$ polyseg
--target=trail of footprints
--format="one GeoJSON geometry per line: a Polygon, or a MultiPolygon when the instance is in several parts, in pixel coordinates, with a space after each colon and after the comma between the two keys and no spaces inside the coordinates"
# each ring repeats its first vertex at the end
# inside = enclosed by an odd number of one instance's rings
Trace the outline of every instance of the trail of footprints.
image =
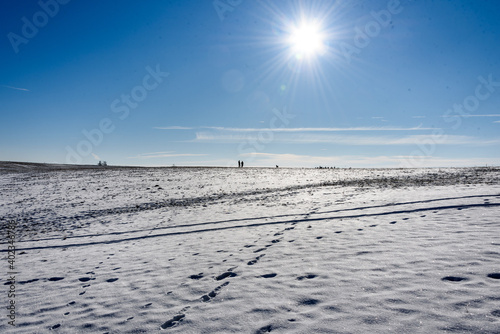
{"type": "MultiPolygon", "coordinates": [[[[267,254],[262,253],[270,247],[282,241],[284,232],[287,231],[293,230],[296,226],[291,226],[285,228],[281,231],[274,234],[272,239],[269,244],[253,251],[254,254],[259,254],[253,259],[247,262],[248,267],[254,265],[267,254]]],[[[175,327],[181,323],[186,317],[186,312],[191,306],[186,306],[172,318],[163,323],[160,327],[162,329],[166,329],[175,327]]],[[[230,282],[226,281],[211,291],[203,295],[198,300],[205,303],[212,300],[220,293],[222,289],[230,284],[230,282]]],[[[214,277],[214,281],[220,281],[238,276],[234,271],[237,267],[230,268],[221,274],[214,277]]],[[[197,280],[201,279],[205,276],[203,272],[189,276],[190,279],[197,280]]],[[[258,276],[262,278],[273,278],[277,276],[276,272],[258,276]]],[[[240,251],[254,247],[256,245],[246,244],[240,251]]],[[[309,275],[303,277],[310,279],[316,277],[315,275],[309,275]]],[[[297,225],[295,221],[292,225],[297,225]]],[[[217,252],[225,252],[221,250],[217,252]]],[[[301,276],[299,280],[303,279],[301,276]]]]}
{"type": "MultiPolygon", "coordinates": [[[[283,234],[287,231],[293,230],[298,221],[292,223],[279,232],[275,233],[269,244],[253,251],[256,256],[247,262],[248,267],[257,264],[266,254],[263,252],[284,239],[283,234]]],[[[186,317],[186,312],[192,306],[186,306],[170,319],[160,325],[161,330],[175,327],[181,323],[186,317]]],[[[200,297],[199,301],[204,303],[209,302],[215,298],[220,293],[222,289],[231,283],[227,281],[200,297]]],[[[87,290],[85,290],[91,286],[90,282],[96,280],[96,276],[95,271],[86,272],[86,276],[77,279],[82,283],[86,283],[81,286],[84,290],[79,293],[80,296],[85,294],[87,290]]],[[[220,281],[238,276],[233,270],[238,267],[234,267],[229,269],[218,276],[214,277],[214,281],[220,281]]],[[[18,284],[27,284],[39,281],[57,282],[66,278],[64,277],[49,277],[51,278],[39,279],[37,278],[25,281],[19,281],[18,284]]],[[[442,278],[442,281],[450,282],[454,283],[468,281],[468,278],[456,276],[447,276],[442,278]]],[[[314,273],[296,277],[298,281],[313,279],[317,277],[314,273]]],[[[273,327],[270,325],[258,329],[256,333],[272,332],[273,327]]],[[[298,303],[302,305],[313,305],[317,303],[317,300],[305,300],[298,303]]],[[[278,273],[264,274],[258,277],[269,279],[276,277],[278,273]]],[[[500,279],[500,273],[490,273],[486,277],[497,280],[500,279]]],[[[198,280],[204,277],[202,273],[190,275],[189,279],[198,280]]],[[[112,277],[105,280],[109,283],[115,283],[119,278],[112,277]]],[[[54,330],[60,328],[62,324],[58,323],[48,328],[54,330]]],[[[500,310],[495,310],[490,313],[494,316],[500,317],[500,310]]],[[[71,307],[76,304],[76,301],[71,301],[64,306],[71,307]]],[[[304,216],[305,220],[312,214],[316,213],[314,209],[309,213],[304,216]]],[[[150,307],[153,303],[148,303],[140,308],[145,308],[150,307]]],[[[255,245],[245,245],[244,248],[251,248],[257,246],[255,245]]],[[[103,262],[99,262],[99,266],[95,266],[94,270],[99,269],[103,262]]],[[[392,221],[388,223],[392,225],[399,223],[398,221],[392,221]]],[[[316,239],[320,240],[325,237],[317,235],[316,239]]],[[[373,224],[367,227],[374,228],[379,225],[373,224]]],[[[333,233],[340,234],[344,232],[340,230],[333,233]]],[[[71,312],[65,312],[63,316],[68,316],[71,312]]],[[[107,260],[115,254],[108,254],[107,260]]],[[[406,217],[400,220],[404,221],[410,220],[406,217]]],[[[135,317],[128,317],[127,321],[131,320],[135,317]]],[[[120,269],[120,267],[115,267],[113,271],[120,269]]],[[[312,229],[311,224],[306,229],[312,229]]],[[[11,282],[7,282],[3,285],[9,285],[11,282]]],[[[357,231],[364,231],[360,227],[357,231]]],[[[296,319],[288,319],[292,322],[296,319]]],[[[290,240],[287,242],[294,242],[294,240],[290,240]]],[[[485,200],[486,205],[489,200],[485,200]]],[[[419,217],[425,217],[425,214],[419,217]]],[[[222,250],[218,252],[226,252],[222,250]]]]}
{"type": "MultiPolygon", "coordinates": [[[[285,232],[293,230],[299,221],[296,221],[282,230],[273,234],[273,238],[270,243],[252,251],[257,256],[247,262],[247,266],[252,266],[258,263],[265,255],[264,251],[283,240],[285,232]]],[[[174,327],[180,324],[186,317],[185,311],[191,307],[187,306],[176,315],[161,325],[162,330],[174,327]]],[[[201,296],[200,302],[209,302],[215,298],[221,291],[225,287],[231,283],[227,281],[213,290],[201,296]]],[[[233,270],[237,267],[228,269],[226,272],[214,277],[215,282],[238,276],[233,270]]],[[[310,305],[315,305],[320,302],[319,300],[308,298],[298,301],[299,305],[307,306],[310,305]]],[[[316,278],[317,275],[310,273],[296,277],[298,281],[310,280],[316,278]]],[[[275,329],[272,325],[267,325],[257,330],[255,333],[267,333],[275,329]]],[[[456,282],[467,280],[467,278],[456,277],[452,276],[447,276],[441,280],[456,282]]],[[[267,273],[257,277],[268,279],[276,277],[278,273],[267,273]]],[[[190,275],[189,279],[198,280],[204,277],[202,273],[190,275]]],[[[500,279],[500,273],[492,273],[487,275],[490,279],[500,279]]],[[[246,244],[241,250],[256,247],[256,244],[246,244]]],[[[492,315],[500,317],[500,310],[493,310],[492,315]]],[[[314,209],[308,214],[304,215],[305,220],[306,219],[318,209],[314,209]]],[[[374,228],[378,226],[377,224],[370,224],[367,228],[374,228]]],[[[398,223],[398,220],[389,222],[389,224],[393,225],[398,223]]],[[[409,221],[408,216],[400,220],[403,221],[409,221]]],[[[316,239],[321,240],[325,236],[317,236],[316,239]]],[[[340,230],[333,233],[340,234],[344,232],[340,230]]],[[[313,230],[310,224],[306,229],[313,230]]],[[[421,219],[427,215],[420,215],[421,219]]],[[[363,231],[363,227],[356,230],[363,231]]],[[[287,242],[294,242],[293,238],[287,242]]],[[[289,319],[292,323],[296,319],[289,319]]],[[[222,250],[218,252],[226,252],[222,250]]]]}
{"type": "MultiPolygon", "coordinates": [[[[105,262],[101,261],[98,266],[94,267],[94,271],[90,271],[85,274],[87,276],[79,277],[77,280],[82,283],[85,283],[81,286],[84,291],[78,292],[80,296],[84,295],[89,287],[91,286],[90,282],[96,280],[96,276],[95,271],[105,262]]],[[[22,281],[18,281],[15,283],[21,285],[28,284],[36,282],[59,282],[66,279],[66,277],[55,276],[48,278],[38,278],[22,281]]],[[[116,277],[111,277],[105,280],[108,283],[114,283],[120,279],[116,277]]],[[[48,327],[49,330],[54,330],[59,328],[62,326],[60,322],[56,324],[48,327]]],[[[74,300],[67,303],[64,307],[72,307],[78,303],[74,300]]],[[[65,316],[71,315],[71,311],[67,311],[62,314],[65,316]]],[[[110,259],[115,253],[108,254],[107,259],[110,259]]],[[[120,267],[116,267],[111,270],[114,271],[121,269],[120,267]]],[[[5,285],[9,285],[12,283],[9,281],[3,284],[5,285]]],[[[135,317],[130,317],[126,319],[129,321],[135,317]]],[[[151,305],[151,303],[144,306],[147,307],[151,305]]],[[[41,262],[45,262],[48,260],[41,260],[41,262]]]]}

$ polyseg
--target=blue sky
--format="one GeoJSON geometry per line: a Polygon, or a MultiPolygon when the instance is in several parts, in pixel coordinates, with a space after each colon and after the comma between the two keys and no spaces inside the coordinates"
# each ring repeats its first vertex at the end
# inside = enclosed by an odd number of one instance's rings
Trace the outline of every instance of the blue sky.
{"type": "Polygon", "coordinates": [[[237,160],[244,160],[247,166],[275,166],[400,167],[500,165],[500,44],[497,37],[500,29],[500,3],[496,1],[360,1],[260,1],[240,0],[200,1],[95,1],[61,0],[23,1],[2,2],[0,23],[2,42],[0,50],[0,160],[92,164],[102,159],[113,165],[169,166],[174,165],[235,166],[237,160]],[[299,50],[290,37],[303,26],[317,33],[305,36],[306,47],[299,50]],[[312,40],[319,43],[313,51],[312,40]]]}

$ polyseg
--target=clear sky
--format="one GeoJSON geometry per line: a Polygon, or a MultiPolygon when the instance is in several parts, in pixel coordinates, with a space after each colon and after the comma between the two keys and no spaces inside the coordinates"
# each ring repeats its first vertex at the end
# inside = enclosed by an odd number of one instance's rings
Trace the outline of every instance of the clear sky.
{"type": "Polygon", "coordinates": [[[207,0],[203,1],[142,1],[20,0],[2,2],[0,13],[0,160],[92,164],[102,159],[113,165],[172,165],[235,166],[240,159],[248,166],[312,167],[316,166],[359,167],[462,166],[500,165],[500,2],[496,0],[300,1],[207,0]]]}

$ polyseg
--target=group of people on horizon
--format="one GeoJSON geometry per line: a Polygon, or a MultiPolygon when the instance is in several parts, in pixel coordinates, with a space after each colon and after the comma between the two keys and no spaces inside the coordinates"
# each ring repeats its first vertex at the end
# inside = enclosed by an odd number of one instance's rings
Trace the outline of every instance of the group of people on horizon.
{"type": "Polygon", "coordinates": [[[238,167],[240,168],[244,167],[244,162],[239,160],[238,161],[238,167]]]}

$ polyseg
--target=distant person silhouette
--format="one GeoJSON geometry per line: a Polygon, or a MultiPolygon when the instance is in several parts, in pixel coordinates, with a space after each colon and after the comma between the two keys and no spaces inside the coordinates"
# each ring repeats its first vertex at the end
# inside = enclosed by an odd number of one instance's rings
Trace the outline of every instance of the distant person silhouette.
{"type": "Polygon", "coordinates": [[[238,165],[239,169],[241,166],[241,162],[242,161],[238,160],[238,165]]]}
{"type": "Polygon", "coordinates": [[[244,166],[244,162],[242,160],[241,162],[241,167],[243,167],[244,166]]]}

